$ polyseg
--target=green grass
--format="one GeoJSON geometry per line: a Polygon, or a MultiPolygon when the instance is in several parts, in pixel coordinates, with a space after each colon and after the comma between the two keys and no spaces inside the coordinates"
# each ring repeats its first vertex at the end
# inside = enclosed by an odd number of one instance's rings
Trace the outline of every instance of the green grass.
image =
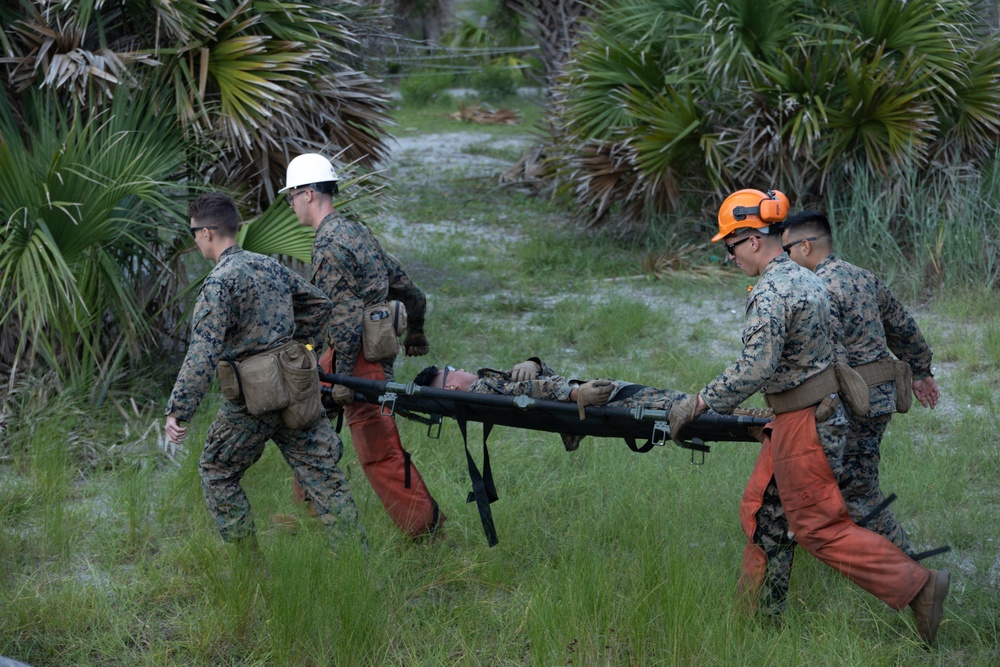
{"type": "MultiPolygon", "coordinates": [[[[892,420],[883,450],[883,489],[900,495],[894,509],[921,549],[948,543],[956,550],[928,564],[951,569],[953,585],[934,652],[919,645],[909,613],[895,613],[800,550],[787,614],[780,625],[749,620],[731,607],[744,538],[738,526],[738,502],[758,448],[752,443],[715,442],[704,466],[691,465],[689,453],[670,445],[640,456],[618,441],[587,438],[576,453],[565,453],[556,435],[499,427],[489,439],[500,501],[492,506],[501,543],[487,548],[475,506],[465,503],[470,484],[457,425],[447,420],[440,439],[427,438],[425,426],[399,419],[403,442],[448,518],[446,540],[416,543],[398,534],[365,481],[345,430],[345,468],[369,539],[369,555],[349,548],[333,557],[325,533],[305,518],[297,535],[276,530],[270,515],[301,512],[290,501],[290,470],[272,446],[243,480],[254,511],[269,577],[258,579],[245,559],[221,542],[204,504],[197,469],[200,448],[219,399],[209,396],[192,422],[186,449],[172,465],[145,426],[162,420],[158,404],[139,409],[139,415],[52,399],[51,409],[22,410],[0,443],[0,599],[0,653],[36,665],[719,665],[993,665],[1000,662],[1000,594],[996,585],[1000,424],[997,418],[996,320],[982,290],[933,298],[918,316],[936,353],[945,400],[934,412],[918,406],[892,420]]],[[[656,283],[638,276],[641,244],[574,233],[551,204],[487,184],[464,183],[404,190],[398,214],[427,229],[418,248],[389,244],[429,294],[431,356],[398,361],[397,379],[408,380],[427,363],[505,367],[534,354],[568,375],[607,376],[693,391],[736,358],[747,278],[730,272],[709,280],[677,276],[656,283]],[[440,220],[468,221],[458,232],[434,231],[440,220]]],[[[470,450],[480,457],[481,427],[470,425],[470,450]]]]}

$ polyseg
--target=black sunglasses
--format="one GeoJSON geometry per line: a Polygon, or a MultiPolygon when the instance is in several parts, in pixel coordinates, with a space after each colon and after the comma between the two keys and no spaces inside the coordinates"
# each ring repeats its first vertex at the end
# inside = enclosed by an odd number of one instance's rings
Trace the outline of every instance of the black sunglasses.
{"type": "Polygon", "coordinates": [[[811,242],[816,240],[816,237],[809,237],[807,238],[803,238],[792,242],[782,246],[784,252],[789,253],[791,248],[800,243],[804,241],[809,241],[811,242]]]}
{"type": "Polygon", "coordinates": [[[727,252],[730,256],[734,256],[734,250],[736,246],[753,238],[760,239],[760,236],[749,236],[734,242],[730,244],[725,244],[727,252]]]}
{"type": "Polygon", "coordinates": [[[219,226],[198,226],[194,227],[189,228],[192,238],[194,238],[197,232],[204,229],[213,230],[217,230],[219,226]]]}
{"type": "Polygon", "coordinates": [[[446,364],[443,375],[442,380],[442,388],[448,389],[447,383],[447,379],[449,372],[457,370],[452,366],[446,364]]]}

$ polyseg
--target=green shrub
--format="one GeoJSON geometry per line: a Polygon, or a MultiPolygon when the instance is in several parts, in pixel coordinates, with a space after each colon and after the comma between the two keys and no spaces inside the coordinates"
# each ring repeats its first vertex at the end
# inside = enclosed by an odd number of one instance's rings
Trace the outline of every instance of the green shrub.
{"type": "Polygon", "coordinates": [[[488,101],[499,101],[514,95],[521,80],[520,72],[507,64],[492,63],[483,67],[481,71],[471,76],[470,83],[482,99],[488,101]]]}
{"type": "Polygon", "coordinates": [[[453,75],[449,72],[425,71],[418,71],[403,79],[400,85],[400,93],[406,103],[419,106],[427,105],[439,97],[442,92],[452,85],[453,75]]]}

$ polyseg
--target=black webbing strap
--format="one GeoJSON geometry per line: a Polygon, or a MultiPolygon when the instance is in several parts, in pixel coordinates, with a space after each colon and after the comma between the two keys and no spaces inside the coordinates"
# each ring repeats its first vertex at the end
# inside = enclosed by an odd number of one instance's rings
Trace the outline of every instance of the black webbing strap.
{"type": "Polygon", "coordinates": [[[498,499],[492,475],[487,444],[488,435],[493,425],[483,421],[483,471],[481,475],[468,448],[467,433],[467,423],[466,408],[461,404],[455,403],[455,418],[463,438],[472,488],[472,492],[467,496],[467,502],[476,502],[489,547],[495,546],[498,542],[496,531],[489,505],[498,499]]]}
{"type": "Polygon", "coordinates": [[[344,412],[343,409],[340,409],[337,414],[337,420],[335,430],[338,435],[339,435],[342,429],[343,425],[344,412]]]}
{"type": "Polygon", "coordinates": [[[950,544],[937,548],[918,553],[911,558],[915,561],[920,561],[926,558],[950,552],[951,550],[950,544]]]}
{"type": "Polygon", "coordinates": [[[865,527],[871,520],[875,518],[897,498],[896,494],[892,493],[860,519],[856,523],[858,526],[865,527]]]}
{"type": "Polygon", "coordinates": [[[410,453],[403,449],[404,459],[404,488],[411,489],[411,457],[410,453]]]}
{"type": "Polygon", "coordinates": [[[630,450],[636,453],[647,453],[655,446],[651,438],[641,447],[637,446],[635,438],[631,437],[623,437],[630,450]]]}

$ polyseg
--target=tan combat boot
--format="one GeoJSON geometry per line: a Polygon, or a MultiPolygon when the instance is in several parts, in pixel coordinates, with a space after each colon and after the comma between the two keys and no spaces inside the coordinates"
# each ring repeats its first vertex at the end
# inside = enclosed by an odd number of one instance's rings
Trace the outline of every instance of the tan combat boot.
{"type": "Polygon", "coordinates": [[[950,576],[947,570],[930,570],[930,575],[924,586],[909,605],[913,610],[919,634],[921,638],[928,646],[932,645],[938,628],[943,616],[943,604],[949,590],[950,582],[950,576]]]}

